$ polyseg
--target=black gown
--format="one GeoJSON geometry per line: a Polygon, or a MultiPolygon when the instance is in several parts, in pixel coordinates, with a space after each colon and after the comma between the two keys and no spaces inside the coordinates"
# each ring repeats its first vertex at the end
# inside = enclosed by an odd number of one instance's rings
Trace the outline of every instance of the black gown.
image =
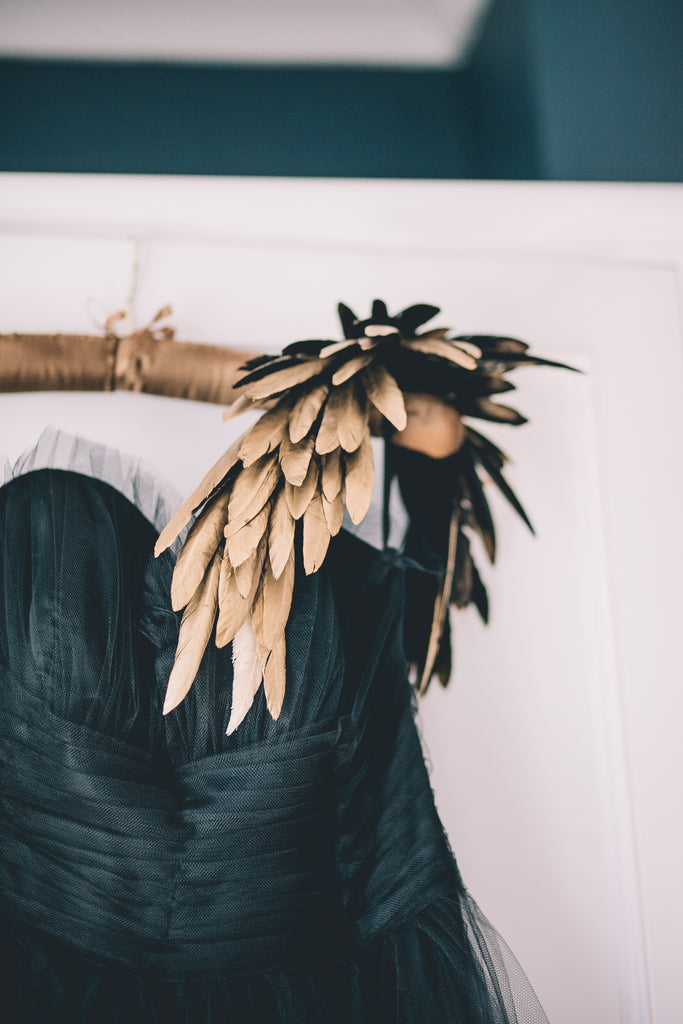
{"type": "Polygon", "coordinates": [[[140,474],[128,496],[95,476],[52,468],[20,473],[0,490],[2,606],[0,636],[0,930],[5,979],[3,1021],[145,1024],[313,1024],[381,1022],[480,1024],[538,1024],[547,1020],[520,966],[466,891],[437,815],[417,733],[402,640],[405,568],[395,551],[378,551],[343,531],[333,542],[321,571],[308,578],[299,570],[287,635],[287,691],[280,719],[270,720],[262,690],[238,730],[227,736],[233,667],[230,650],[209,647],[189,696],[166,718],[160,713],[180,626],[169,599],[174,552],[152,557],[157,529],[135,505],[149,508],[149,485],[140,474]]]}

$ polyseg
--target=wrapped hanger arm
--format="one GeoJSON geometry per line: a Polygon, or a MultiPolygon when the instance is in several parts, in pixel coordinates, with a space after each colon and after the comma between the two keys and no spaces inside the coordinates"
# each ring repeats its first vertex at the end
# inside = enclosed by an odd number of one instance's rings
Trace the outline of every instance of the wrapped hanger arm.
{"type": "Polygon", "coordinates": [[[159,337],[148,331],[140,331],[123,338],[114,336],[14,334],[0,335],[0,392],[61,391],[104,391],[123,390],[223,404],[234,401],[233,385],[240,376],[240,367],[255,353],[217,346],[177,341],[165,336],[159,337]]]}

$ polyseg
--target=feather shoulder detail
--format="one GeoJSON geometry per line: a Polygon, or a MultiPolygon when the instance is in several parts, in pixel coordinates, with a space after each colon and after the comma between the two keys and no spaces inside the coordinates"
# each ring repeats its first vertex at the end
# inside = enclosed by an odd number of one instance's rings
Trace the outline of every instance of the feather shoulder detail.
{"type": "MultiPolygon", "coordinates": [[[[169,681],[163,713],[171,711],[188,693],[212,632],[218,647],[232,642],[235,677],[228,733],[239,727],[262,684],[270,714],[277,719],[286,698],[286,629],[294,593],[295,544],[300,543],[304,573],[317,573],[346,512],[358,524],[370,508],[375,475],[370,426],[379,418],[385,435],[407,427],[405,393],[433,394],[463,415],[515,425],[526,421],[517,411],[492,400],[492,396],[515,388],[504,374],[520,365],[569,366],[531,355],[525,342],[485,335],[449,337],[449,328],[419,329],[440,310],[418,303],[391,317],[381,299],[374,301],[370,318],[361,321],[346,305],[338,305],[345,340],[294,342],[280,355],[251,359],[236,387],[240,394],[223,419],[251,410],[265,409],[261,418],[228,449],[161,533],[154,552],[160,555],[195,517],[177,560],[172,585],[173,608],[184,610],[175,662],[169,681]]],[[[445,683],[451,671],[447,607],[474,602],[484,617],[489,613],[486,592],[470,552],[468,533],[479,533],[491,562],[495,554],[495,530],[483,483],[491,481],[529,525],[527,515],[501,472],[507,457],[491,442],[468,426],[459,452],[440,461],[389,445],[387,480],[397,476],[410,520],[404,551],[419,560],[430,551],[441,559],[441,579],[416,644],[406,641],[422,692],[434,673],[445,683]]]]}

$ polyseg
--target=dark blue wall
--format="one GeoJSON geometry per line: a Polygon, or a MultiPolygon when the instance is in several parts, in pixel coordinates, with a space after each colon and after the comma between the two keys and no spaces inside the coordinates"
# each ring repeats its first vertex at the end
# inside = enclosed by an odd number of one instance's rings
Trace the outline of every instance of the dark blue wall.
{"type": "Polygon", "coordinates": [[[542,172],[542,154],[539,147],[536,86],[534,63],[525,0],[498,0],[491,7],[465,73],[470,99],[478,178],[538,179],[542,172]]]}
{"type": "Polygon", "coordinates": [[[0,163],[5,170],[252,175],[394,177],[473,177],[476,170],[469,106],[460,75],[447,71],[390,71],[365,69],[224,67],[7,61],[0,63],[0,163]]]}
{"type": "Polygon", "coordinates": [[[524,0],[528,18],[537,102],[537,118],[543,177],[568,180],[682,181],[683,164],[683,0],[524,0]]]}
{"type": "Polygon", "coordinates": [[[683,166],[683,0],[495,0],[467,69],[454,71],[111,64],[0,60],[0,166],[1,170],[179,174],[681,181],[683,166]]]}

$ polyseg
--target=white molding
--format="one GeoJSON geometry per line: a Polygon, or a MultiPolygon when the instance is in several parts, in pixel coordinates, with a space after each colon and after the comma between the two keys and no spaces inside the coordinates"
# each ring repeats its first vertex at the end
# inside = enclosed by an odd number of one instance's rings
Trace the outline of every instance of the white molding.
{"type": "MultiPolygon", "coordinates": [[[[614,603],[610,585],[614,575],[610,564],[608,538],[610,525],[605,505],[604,478],[598,460],[598,441],[594,395],[582,424],[587,475],[593,509],[592,516],[596,532],[592,537],[590,560],[593,566],[591,579],[596,617],[596,648],[599,658],[599,684],[597,698],[604,748],[605,785],[604,800],[605,814],[610,823],[611,857],[617,869],[611,879],[619,984],[620,1024],[654,1024],[642,885],[634,807],[632,771],[629,761],[620,652],[614,624],[614,603]]],[[[589,390],[594,390],[594,381],[588,379],[589,390]]]]}
{"type": "Polygon", "coordinates": [[[373,248],[379,252],[409,247],[413,252],[463,252],[473,257],[498,253],[549,254],[563,258],[618,259],[626,261],[676,261],[683,253],[683,184],[634,184],[440,181],[40,174],[4,173],[0,175],[0,230],[109,237],[132,236],[144,239],[236,242],[350,248],[373,248]]]}

